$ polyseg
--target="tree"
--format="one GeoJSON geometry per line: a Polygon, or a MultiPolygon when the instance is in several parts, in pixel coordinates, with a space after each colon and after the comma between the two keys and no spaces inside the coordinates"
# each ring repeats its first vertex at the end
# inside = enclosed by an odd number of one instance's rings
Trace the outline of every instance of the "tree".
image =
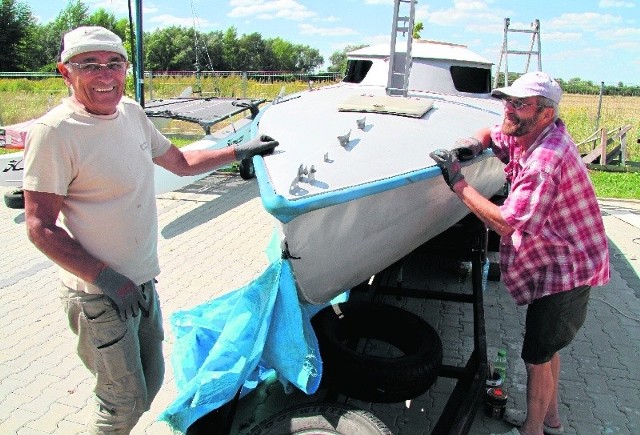
{"type": "Polygon", "coordinates": [[[227,70],[238,70],[237,62],[235,54],[238,39],[237,34],[237,29],[234,27],[229,27],[224,33],[222,41],[223,55],[224,64],[227,70]]]}
{"type": "Polygon", "coordinates": [[[69,1],[65,8],[59,13],[53,21],[42,26],[38,33],[38,39],[41,52],[39,53],[41,70],[50,71],[55,71],[57,63],[62,46],[62,39],[64,34],[78,26],[91,24],[89,22],[88,7],[83,4],[81,0],[69,1]]]}
{"type": "Polygon", "coordinates": [[[266,47],[269,54],[266,58],[266,63],[263,67],[268,70],[295,71],[298,55],[295,45],[278,37],[277,38],[273,38],[267,41],[266,47]]]}
{"type": "Polygon", "coordinates": [[[205,34],[196,31],[195,49],[202,70],[224,70],[223,47],[222,43],[223,35],[222,31],[215,31],[205,34]]]}
{"type": "Polygon", "coordinates": [[[266,45],[259,33],[255,32],[248,35],[243,35],[237,42],[235,53],[236,55],[236,69],[244,71],[255,71],[263,69],[263,56],[265,52],[266,45]]]}
{"type": "Polygon", "coordinates": [[[319,50],[312,48],[308,46],[302,46],[298,45],[297,47],[299,51],[295,71],[298,72],[308,73],[311,72],[324,63],[324,58],[320,54],[319,50]]]}
{"type": "Polygon", "coordinates": [[[12,71],[10,72],[24,71],[30,57],[28,50],[29,44],[34,33],[34,28],[36,21],[29,7],[21,3],[14,0],[2,0],[0,12],[0,27],[2,30],[0,33],[0,71],[12,71]]]}
{"type": "Polygon", "coordinates": [[[191,71],[195,70],[195,51],[193,30],[180,26],[173,26],[169,27],[156,29],[151,33],[146,33],[144,37],[144,50],[145,54],[144,69],[158,71],[183,70],[187,70],[191,71]]]}
{"type": "Polygon", "coordinates": [[[54,21],[56,27],[60,30],[62,34],[74,29],[79,26],[89,24],[89,20],[88,7],[80,0],[70,0],[66,7],[61,11],[54,21]]]}
{"type": "Polygon", "coordinates": [[[418,22],[414,24],[413,32],[412,33],[412,37],[415,39],[420,39],[421,37],[420,33],[424,28],[424,26],[422,22],[418,22]]]}

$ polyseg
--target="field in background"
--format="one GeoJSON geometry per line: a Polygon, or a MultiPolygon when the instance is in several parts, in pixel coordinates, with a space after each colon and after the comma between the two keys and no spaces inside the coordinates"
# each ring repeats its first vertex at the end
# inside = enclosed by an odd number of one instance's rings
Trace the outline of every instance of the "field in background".
{"type": "MultiPolygon", "coordinates": [[[[567,125],[569,131],[577,144],[586,139],[595,132],[598,126],[605,127],[608,131],[631,124],[631,128],[627,135],[628,161],[640,162],[640,145],[637,141],[640,137],[640,97],[604,96],[600,109],[599,123],[597,125],[599,96],[595,95],[588,95],[568,94],[563,96],[560,106],[560,115],[567,125]]],[[[581,153],[587,153],[591,149],[581,148],[581,153]]]]}
{"type": "MultiPolygon", "coordinates": [[[[630,124],[631,128],[627,136],[627,161],[640,162],[640,145],[638,141],[640,134],[640,97],[604,96],[600,110],[600,118],[598,122],[598,95],[588,95],[566,94],[563,98],[560,107],[560,116],[564,119],[573,138],[578,143],[584,140],[596,131],[597,126],[610,130],[630,124]]],[[[263,98],[269,101],[282,93],[289,94],[309,88],[310,84],[305,81],[289,79],[276,80],[271,77],[245,80],[240,76],[206,77],[198,81],[192,76],[172,77],[157,76],[145,81],[145,100],[178,96],[187,86],[201,91],[198,95],[205,97],[222,97],[263,98]]],[[[67,90],[61,78],[48,78],[39,80],[17,79],[0,79],[0,125],[10,125],[38,117],[59,103],[60,99],[68,95],[67,90]]],[[[172,121],[167,127],[166,133],[181,133],[197,135],[203,134],[202,129],[195,124],[172,121]]],[[[316,87],[333,83],[328,80],[310,85],[316,87]]],[[[126,93],[133,97],[133,86],[131,82],[126,93]]],[[[583,154],[589,151],[586,146],[580,150],[583,154]]]]}

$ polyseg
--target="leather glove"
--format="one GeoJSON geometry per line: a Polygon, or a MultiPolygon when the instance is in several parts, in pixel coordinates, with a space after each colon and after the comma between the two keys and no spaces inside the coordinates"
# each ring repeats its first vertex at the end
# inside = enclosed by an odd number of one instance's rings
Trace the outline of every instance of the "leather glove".
{"type": "Polygon", "coordinates": [[[144,306],[146,306],[146,297],[139,287],[135,285],[132,281],[125,276],[106,266],[94,281],[93,284],[100,288],[110,301],[123,322],[128,318],[137,316],[141,310],[145,311],[144,306]]]}
{"type": "Polygon", "coordinates": [[[456,140],[455,147],[453,150],[459,161],[465,161],[470,160],[476,157],[482,153],[484,149],[483,145],[479,140],[474,137],[468,137],[456,140]]]}
{"type": "Polygon", "coordinates": [[[272,153],[274,148],[279,145],[279,142],[266,135],[262,135],[252,139],[242,144],[235,146],[234,149],[235,155],[237,160],[241,160],[248,159],[258,154],[263,156],[272,153]]]}
{"type": "Polygon", "coordinates": [[[465,179],[461,172],[461,165],[454,151],[455,150],[450,151],[443,149],[437,149],[429,154],[431,158],[433,158],[442,171],[443,178],[453,192],[453,186],[459,181],[465,179]]]}

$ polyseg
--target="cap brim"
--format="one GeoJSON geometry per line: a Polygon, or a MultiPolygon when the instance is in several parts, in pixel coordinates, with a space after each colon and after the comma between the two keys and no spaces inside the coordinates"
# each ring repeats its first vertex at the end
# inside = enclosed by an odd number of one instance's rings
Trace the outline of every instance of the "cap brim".
{"type": "Polygon", "coordinates": [[[509,88],[498,88],[491,91],[491,96],[496,98],[503,99],[506,97],[523,98],[531,97],[536,95],[529,92],[518,91],[517,89],[509,88]]]}

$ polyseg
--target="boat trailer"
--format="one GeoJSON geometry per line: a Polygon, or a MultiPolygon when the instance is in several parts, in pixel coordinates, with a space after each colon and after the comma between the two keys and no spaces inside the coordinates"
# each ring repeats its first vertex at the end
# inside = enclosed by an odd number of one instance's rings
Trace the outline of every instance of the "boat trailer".
{"type": "MultiPolygon", "coordinates": [[[[431,434],[468,434],[477,410],[485,395],[488,366],[483,296],[486,279],[497,279],[497,274],[488,272],[495,266],[489,263],[487,254],[490,244],[492,250],[497,250],[497,234],[491,232],[474,214],[469,214],[465,218],[406,257],[398,265],[394,265],[375,277],[371,286],[373,295],[392,295],[400,298],[404,297],[454,302],[471,305],[473,313],[473,350],[464,365],[441,364],[439,376],[458,380],[457,381],[431,434]],[[434,288],[429,282],[420,281],[421,267],[424,263],[424,256],[429,254],[447,258],[470,265],[471,287],[468,292],[446,291],[434,288]],[[416,285],[409,287],[405,284],[412,281],[416,285]]],[[[460,355],[451,355],[449,360],[455,359],[460,355]]]]}
{"type": "MultiPolygon", "coordinates": [[[[471,305],[473,316],[473,348],[467,360],[461,365],[442,363],[438,368],[437,377],[455,379],[455,384],[432,430],[431,434],[468,434],[477,411],[485,395],[488,370],[487,349],[483,297],[487,279],[499,281],[499,273],[488,259],[488,251],[498,251],[499,235],[489,230],[474,214],[470,214],[443,233],[427,242],[399,261],[377,274],[370,280],[352,289],[350,300],[384,302],[385,297],[408,303],[413,299],[443,301],[471,305]],[[461,285],[438,288],[443,281],[436,276],[443,275],[455,276],[451,268],[454,264],[468,267],[463,281],[461,268],[456,274],[461,285]],[[424,267],[437,258],[435,268],[424,267]]],[[[240,399],[238,394],[233,400],[196,421],[187,431],[187,435],[214,434],[227,435],[231,433],[233,422],[240,399]]],[[[324,382],[313,396],[305,396],[304,404],[346,403],[350,398],[334,384],[324,382]]],[[[461,360],[462,355],[448,355],[444,349],[444,361],[461,360]]],[[[498,196],[491,199],[497,203],[505,198],[498,196]]]]}

